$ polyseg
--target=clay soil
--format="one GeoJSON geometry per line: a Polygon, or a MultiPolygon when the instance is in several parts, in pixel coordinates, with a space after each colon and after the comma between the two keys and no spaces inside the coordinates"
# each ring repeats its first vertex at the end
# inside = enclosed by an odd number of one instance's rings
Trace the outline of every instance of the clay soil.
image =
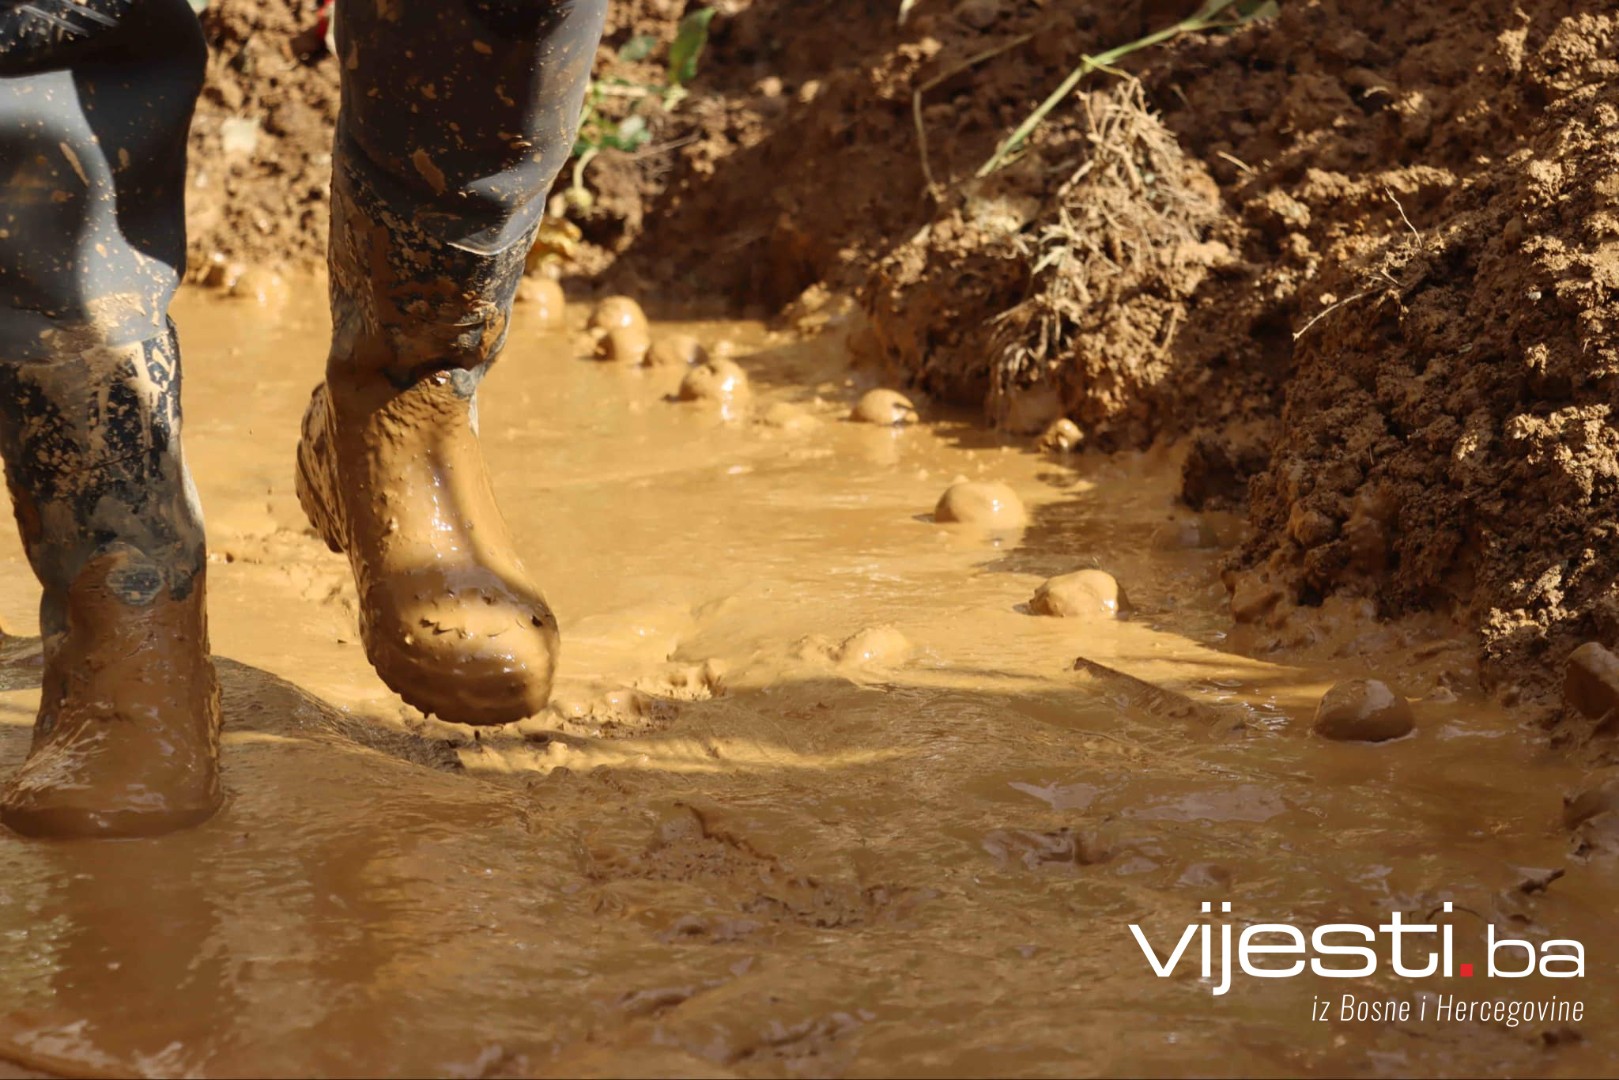
{"type": "MultiPolygon", "coordinates": [[[[1612,292],[1619,284],[1618,17],[1597,2],[1289,0],[1244,28],[1184,36],[1085,83],[998,173],[973,174],[1080,58],[1184,17],[1179,0],[921,0],[900,26],[897,0],[722,0],[697,80],[672,108],[622,94],[600,105],[609,122],[639,107],[653,139],[631,153],[606,149],[558,187],[567,311],[546,313],[531,282],[481,401],[482,446],[522,556],[557,610],[564,646],[552,704],[521,723],[479,730],[426,717],[384,689],[362,656],[349,568],[310,528],[293,489],[293,446],[330,334],[320,277],[337,78],[309,0],[212,0],[203,18],[214,51],[191,145],[191,283],[174,308],[186,366],[186,445],[208,521],[211,636],[225,693],[224,806],[212,822],[170,838],[105,845],[42,844],[0,834],[0,1075],[1597,1075],[1616,1071],[1612,898],[1619,876],[1619,767],[1600,721],[1558,712],[1564,657],[1582,640],[1619,644],[1612,292]],[[1231,924],[1447,921],[1462,963],[1485,964],[1485,934],[1585,942],[1587,978],[1413,982],[1383,967],[1352,989],[1370,999],[1579,998],[1581,1021],[1365,1023],[1314,1014],[1337,981],[1244,979],[1222,998],[1188,968],[1158,979],[1125,928],[1140,924],[1164,954],[1205,903],[1228,898],[1231,924]],[[613,291],[640,297],[664,346],[685,335],[744,370],[753,390],[721,408],[679,398],[683,369],[596,361],[584,302],[613,291]],[[1404,700],[1405,737],[1371,744],[1313,733],[1324,693],[1371,675],[1404,700]],[[1003,530],[937,520],[940,493],[963,477],[1013,492],[1027,519],[1003,530]],[[1049,579],[1085,568],[1111,575],[1124,609],[1051,615],[1049,579]],[[895,429],[848,419],[872,386],[908,389],[921,420],[895,429]],[[1078,426],[1080,452],[1054,452],[1035,435],[1059,415],[1078,426]]],[[[0,544],[0,763],[22,761],[41,692],[36,583],[10,534],[0,544]]],[[[597,74],[632,86],[656,84],[687,0],[614,2],[597,74]]]]}
{"type": "MultiPolygon", "coordinates": [[[[1549,701],[1571,645],[1619,637],[1614,390],[1613,290],[1619,286],[1619,189],[1613,184],[1616,16],[1601,2],[1286,0],[1275,15],[1233,31],[1190,35],[1124,62],[1139,90],[1102,76],[1061,106],[1008,168],[981,182],[971,176],[1010,129],[1088,52],[1130,40],[1186,14],[1189,4],[923,0],[900,27],[892,5],[854,0],[723,3],[693,93],[672,110],[643,107],[655,139],[633,154],[606,149],[581,174],[592,200],[569,213],[582,230],[570,287],[628,289],[664,310],[782,313],[812,325],[831,295],[858,295],[867,321],[852,346],[863,360],[941,400],[985,407],[991,421],[1019,433],[1066,414],[1103,450],[1187,438],[1183,499],[1190,507],[1244,509],[1253,531],[1227,577],[1245,617],[1285,638],[1290,611],[1338,594],[1371,598],[1385,617],[1440,610],[1479,632],[1486,679],[1510,698],[1549,701]],[[1061,274],[1033,272],[1062,214],[1097,205],[1116,209],[1069,224],[1090,246],[1089,289],[1055,316],[1033,318],[1061,274]],[[1110,153],[1120,175],[1153,165],[1157,188],[1128,190],[1085,171],[1110,153]],[[1098,137],[1098,123],[1127,96],[1141,108],[1125,135],[1098,137]],[[911,94],[920,85],[932,187],[924,170],[911,94]]],[[[315,18],[307,2],[224,0],[205,15],[216,53],[193,144],[193,277],[218,281],[232,263],[317,263],[322,249],[336,66],[306,31],[315,18]],[[243,115],[261,120],[257,146],[225,153],[221,123],[243,115]]],[[[599,74],[643,85],[658,82],[683,0],[614,3],[599,74]],[[618,51],[641,34],[661,43],[634,63],[618,51]]]]}

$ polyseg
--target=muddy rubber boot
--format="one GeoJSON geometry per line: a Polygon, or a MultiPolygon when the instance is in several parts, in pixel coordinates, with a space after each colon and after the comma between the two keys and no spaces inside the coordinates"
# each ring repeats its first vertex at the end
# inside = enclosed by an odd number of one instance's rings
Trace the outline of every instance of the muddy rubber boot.
{"type": "Polygon", "coordinates": [[[45,836],[140,836],[164,832],[205,821],[219,805],[219,690],[209,655],[205,607],[205,561],[202,525],[178,445],[177,354],[172,335],[131,346],[108,346],[53,364],[0,364],[6,474],[27,554],[44,587],[40,613],[45,659],[41,704],[29,758],[0,795],[0,821],[20,833],[45,836]]]}
{"type": "Polygon", "coordinates": [[[167,310],[184,260],[183,192],[186,136],[206,57],[198,25],[185,0],[0,0],[0,159],[8,173],[0,192],[0,450],[27,556],[43,587],[40,618],[45,656],[41,703],[29,757],[0,794],[0,821],[18,832],[46,836],[133,836],[159,833],[203,821],[219,806],[219,693],[206,639],[204,530],[179,446],[179,361],[167,310]]]}
{"type": "Polygon", "coordinates": [[[548,699],[559,647],[556,619],[522,566],[493,495],[477,437],[475,393],[505,338],[511,307],[549,187],[571,148],[605,8],[604,0],[452,0],[419,6],[348,0],[337,6],[337,52],[343,63],[343,98],[335,146],[329,266],[334,330],[326,381],[313,393],[298,452],[297,491],[311,522],[333,550],[347,553],[359,592],[361,632],[367,656],[385,683],[411,705],[449,721],[485,725],[512,722],[540,711],[548,699]]]}

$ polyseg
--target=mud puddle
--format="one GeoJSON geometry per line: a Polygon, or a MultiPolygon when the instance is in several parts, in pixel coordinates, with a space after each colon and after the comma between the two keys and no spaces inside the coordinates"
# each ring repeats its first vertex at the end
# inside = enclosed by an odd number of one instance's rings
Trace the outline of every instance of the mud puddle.
{"type": "MultiPolygon", "coordinates": [[[[1471,650],[1432,628],[1380,629],[1333,608],[1294,647],[1251,660],[1235,654],[1217,567],[1238,523],[1176,510],[1174,456],[1053,459],[947,418],[896,430],[846,422],[855,387],[833,335],[804,344],[747,324],[682,326],[751,372],[753,397],[727,410],[674,399],[681,374],[583,360],[583,310],[549,333],[520,305],[509,351],[482,393],[483,436],[507,518],[563,624],[564,654],[555,703],[547,715],[480,734],[420,717],[381,689],[362,658],[346,565],[307,530],[291,488],[297,422],[325,356],[322,290],[306,289],[278,312],[191,294],[177,308],[186,361],[187,443],[208,516],[213,637],[226,693],[226,809],[206,827],[161,841],[43,845],[0,834],[0,1057],[24,1069],[93,1074],[795,1075],[1601,1073],[1615,1070],[1612,866],[1571,860],[1560,799],[1579,779],[1471,688],[1471,650]],[[1381,923],[1396,909],[1412,920],[1453,901],[1458,960],[1482,965],[1485,919],[1510,936],[1584,941],[1584,980],[1397,979],[1243,978],[1221,997],[1195,973],[1195,944],[1174,978],[1155,978],[1127,926],[1138,922],[1164,954],[1207,902],[1232,902],[1230,922],[1381,923]],[[1316,1001],[1343,995],[1419,1000],[1425,995],[1582,999],[1581,1023],[1315,1022],[1316,1001]],[[1383,745],[1332,743],[1307,734],[1315,701],[1336,680],[1371,673],[1415,700],[1416,736],[1383,745]],[[1026,606],[1043,579],[1093,565],[1118,578],[1133,613],[1119,621],[1037,617],[1026,606]],[[998,534],[932,522],[934,502],[958,478],[1006,482],[1029,508],[1026,527],[998,534]]],[[[38,693],[38,643],[19,638],[0,650],[0,763],[21,762],[38,693]]],[[[33,634],[36,590],[9,529],[0,550],[0,620],[15,634],[33,634]]]]}

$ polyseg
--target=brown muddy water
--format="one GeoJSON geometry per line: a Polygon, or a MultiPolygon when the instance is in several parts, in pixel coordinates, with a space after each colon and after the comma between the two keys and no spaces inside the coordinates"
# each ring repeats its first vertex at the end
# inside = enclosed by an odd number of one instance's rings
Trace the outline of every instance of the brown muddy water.
{"type": "MultiPolygon", "coordinates": [[[[554,706],[536,719],[480,733],[424,719],[382,689],[362,657],[347,566],[308,529],[293,494],[292,448],[325,352],[322,291],[310,286],[277,311],[193,293],[176,308],[186,360],[187,444],[209,521],[212,632],[225,689],[227,807],[205,827],[157,841],[46,843],[0,834],[0,1057],[22,1071],[102,1074],[544,1075],[1591,1074],[1619,1069],[1612,864],[1574,860],[1559,815],[1579,776],[1474,689],[1470,648],[1431,626],[1377,627],[1347,608],[1322,611],[1296,650],[1237,656],[1217,567],[1241,524],[1175,508],[1176,455],[1050,457],[948,417],[892,430],[845,419],[859,394],[834,333],[806,343],[747,324],[664,326],[730,345],[754,392],[725,406],[677,399],[682,370],[589,361],[582,309],[551,333],[520,305],[509,350],[482,391],[482,431],[500,497],[526,560],[560,616],[565,647],[554,706]],[[1457,960],[1483,967],[1486,920],[1507,936],[1584,942],[1584,979],[1397,978],[1380,938],[1378,974],[1360,979],[1237,977],[1228,994],[1200,976],[1195,942],[1172,977],[1156,978],[1128,927],[1138,923],[1163,956],[1192,922],[1384,923],[1394,910],[1418,923],[1449,900],[1457,960]],[[1314,703],[1338,679],[1375,674],[1415,701],[1416,734],[1373,746],[1311,736],[1314,703]],[[1093,566],[1117,577],[1131,611],[1121,620],[1034,616],[1027,605],[1044,579],[1093,566]],[[941,493],[959,478],[1008,484],[1028,507],[1027,525],[995,533],[931,520],[941,493]],[[1582,1020],[1519,1024],[1436,1019],[1440,996],[1545,1000],[1583,1001],[1582,1020]],[[1406,1021],[1340,1020],[1342,994],[1427,1007],[1406,1021]]],[[[38,641],[22,637],[0,648],[0,763],[21,762],[38,694],[38,641]]],[[[36,588],[9,529],[0,550],[0,619],[11,634],[35,634],[36,588]]]]}

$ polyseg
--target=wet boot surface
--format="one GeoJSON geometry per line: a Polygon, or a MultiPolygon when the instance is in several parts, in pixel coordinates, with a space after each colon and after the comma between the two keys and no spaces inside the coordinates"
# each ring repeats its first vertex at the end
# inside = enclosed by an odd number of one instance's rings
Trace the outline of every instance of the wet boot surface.
{"type": "Polygon", "coordinates": [[[557,622],[523,570],[495,501],[472,422],[471,379],[461,371],[431,374],[400,391],[385,379],[359,376],[330,380],[314,391],[298,452],[297,493],[312,525],[333,550],[348,554],[360,599],[360,625],[367,654],[382,680],[409,704],[449,720],[477,724],[502,724],[537,713],[548,700],[558,649],[557,622]]]}

